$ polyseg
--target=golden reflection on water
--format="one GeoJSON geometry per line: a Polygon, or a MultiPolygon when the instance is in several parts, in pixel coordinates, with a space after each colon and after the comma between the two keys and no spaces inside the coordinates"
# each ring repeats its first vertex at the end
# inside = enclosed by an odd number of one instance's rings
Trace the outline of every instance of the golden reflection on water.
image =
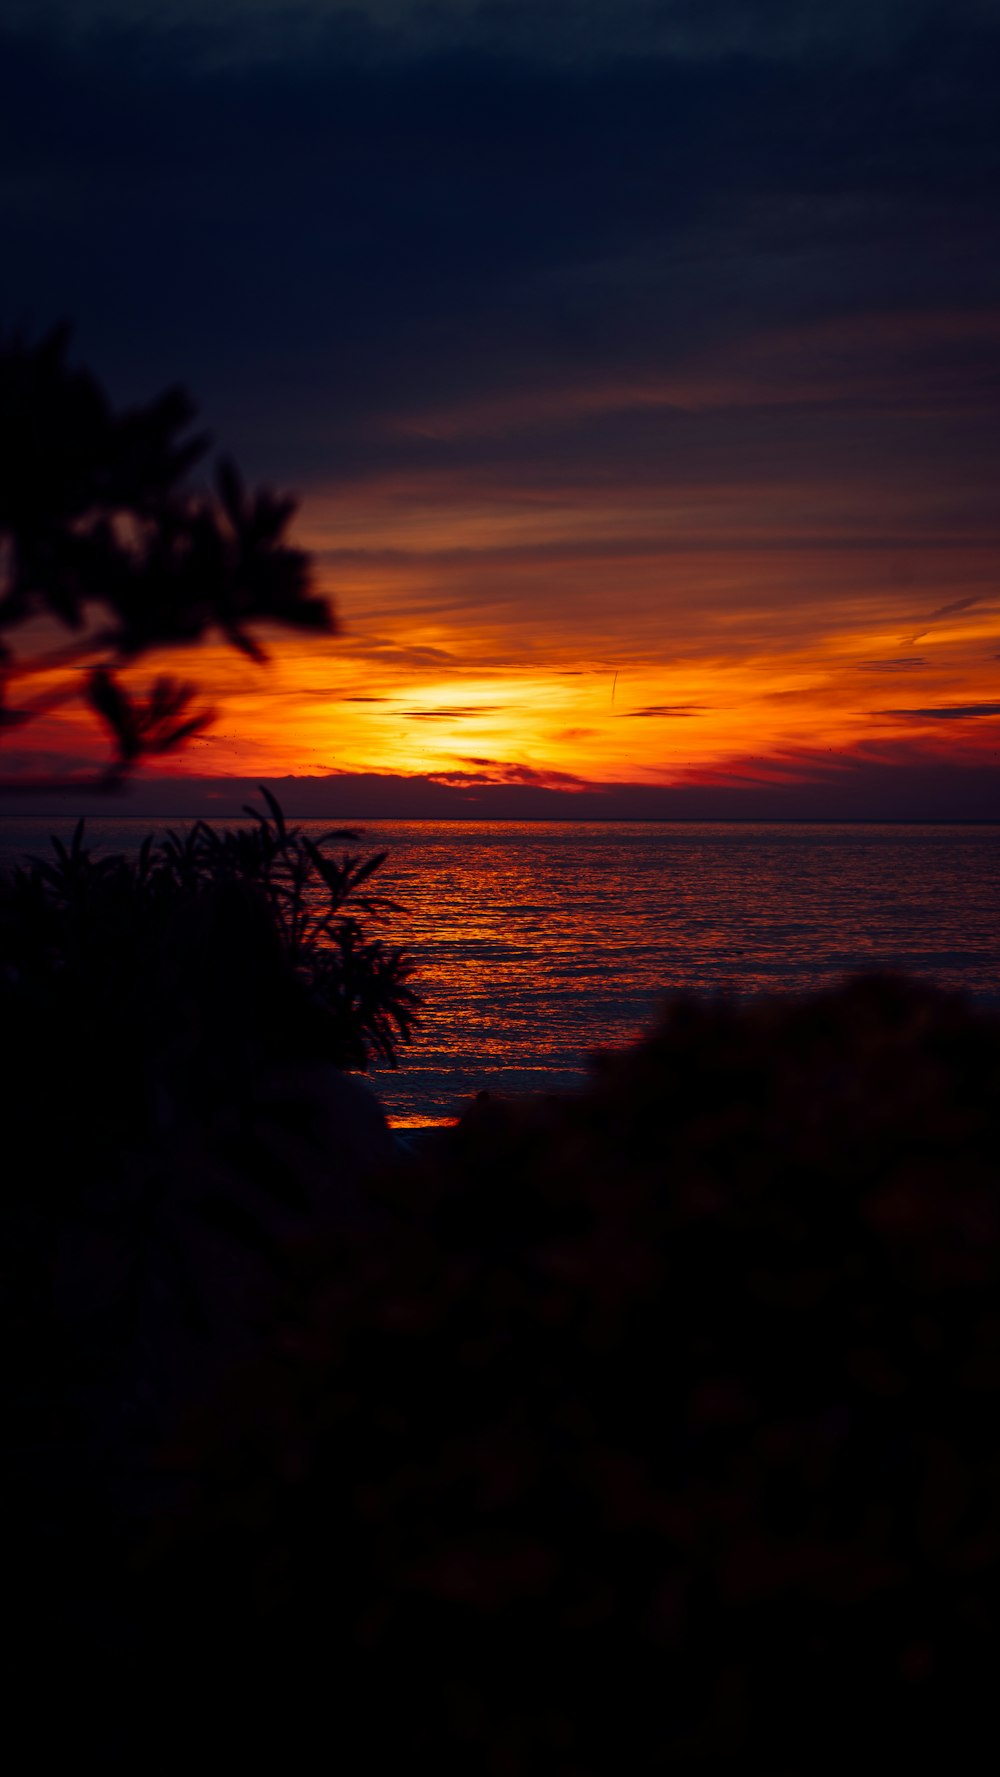
{"type": "Polygon", "coordinates": [[[380,886],[407,904],[410,916],[391,931],[419,958],[419,986],[428,999],[420,1041],[398,1076],[380,1073],[375,1082],[394,1124],[414,1128],[452,1116],[475,1090],[518,1091],[566,1089],[583,1079],[588,1051],[629,1041],[649,1025],[663,996],[680,991],[738,994],[808,990],[859,969],[908,969],[981,994],[1000,995],[1000,827],[399,822],[367,828],[364,843],[391,851],[380,886]]]}
{"type": "MultiPolygon", "coordinates": [[[[478,1089],[505,1092],[566,1090],[583,1080],[588,1052],[627,1042],[649,1026],[664,995],[680,992],[743,994],[809,990],[857,970],[906,969],[974,993],[1000,997],[1000,826],[387,822],[370,825],[351,851],[389,850],[389,859],[372,886],[407,904],[381,931],[413,953],[419,967],[414,983],[427,998],[421,1029],[399,1072],[378,1071],[373,1082],[395,1127],[413,1129],[451,1119],[478,1089]]],[[[153,824],[135,816],[88,822],[88,839],[102,850],[136,845],[153,824]]],[[[3,855],[46,851],[52,816],[5,823],[3,855]]],[[[342,824],[334,805],[327,820],[301,823],[315,837],[342,824]]]]}

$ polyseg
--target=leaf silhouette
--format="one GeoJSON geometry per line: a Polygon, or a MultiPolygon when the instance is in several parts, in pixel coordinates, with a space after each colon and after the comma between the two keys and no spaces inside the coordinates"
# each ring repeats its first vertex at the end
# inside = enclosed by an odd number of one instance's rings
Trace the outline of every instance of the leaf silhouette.
{"type": "Polygon", "coordinates": [[[91,673],[88,685],[88,701],[97,714],[103,719],[112,732],[118,756],[122,763],[128,764],[137,758],[141,749],[135,709],[130,699],[111,671],[104,667],[98,667],[91,673]]]}
{"type": "MultiPolygon", "coordinates": [[[[79,638],[60,665],[80,668],[79,691],[110,731],[118,778],[148,755],[174,749],[205,725],[209,717],[146,705],[122,684],[121,672],[151,652],[201,642],[213,630],[257,665],[268,659],[258,632],[263,623],[305,633],[332,635],[338,628],[330,601],[312,588],[308,557],[286,540],[296,500],[262,489],[250,495],[234,461],[226,455],[216,463],[211,494],[197,494],[184,485],[188,472],[209,447],[207,435],[189,432],[197,410],[183,388],[175,385],[144,405],[116,413],[96,378],[68,363],[69,328],[62,324],[34,344],[19,335],[0,343],[0,628],[8,636],[42,614],[79,638]]],[[[52,651],[43,656],[30,640],[15,664],[20,674],[47,670],[52,651]]],[[[28,721],[37,708],[0,714],[0,732],[28,721]]]]}

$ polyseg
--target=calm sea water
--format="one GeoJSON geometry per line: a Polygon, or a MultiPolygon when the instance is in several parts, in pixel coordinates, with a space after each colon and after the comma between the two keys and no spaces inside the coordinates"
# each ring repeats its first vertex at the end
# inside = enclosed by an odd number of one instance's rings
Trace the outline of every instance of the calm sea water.
{"type": "MultiPolygon", "coordinates": [[[[393,1123],[403,1126],[448,1119],[480,1088],[512,1092],[567,1089],[584,1079],[588,1051],[625,1042],[647,1028],[664,996],[681,991],[746,995],[807,990],[864,969],[904,969],[983,997],[1000,999],[1000,826],[382,822],[365,827],[363,848],[391,853],[377,885],[409,906],[408,917],[394,920],[384,935],[413,949],[426,1004],[421,1036],[398,1073],[381,1071],[372,1078],[393,1123]]],[[[52,816],[3,822],[0,857],[45,850],[52,816]]],[[[147,820],[117,817],[88,824],[90,843],[113,850],[136,845],[152,824],[147,820]]],[[[317,835],[338,822],[334,812],[329,821],[301,823],[317,835]]]]}

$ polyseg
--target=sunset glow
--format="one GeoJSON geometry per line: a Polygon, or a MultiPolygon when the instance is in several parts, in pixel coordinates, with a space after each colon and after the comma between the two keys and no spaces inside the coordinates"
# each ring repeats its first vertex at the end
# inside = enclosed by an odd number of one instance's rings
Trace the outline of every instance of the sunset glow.
{"type": "MultiPolygon", "coordinates": [[[[820,782],[841,765],[918,776],[931,766],[1000,773],[1000,530],[996,493],[1000,268],[990,172],[995,134],[994,35],[935,34],[902,0],[810,12],[794,32],[776,7],[748,33],[728,6],[642,8],[642,22],[599,0],[581,8],[570,54],[560,5],[519,8],[352,8],[308,0],[294,29],[232,0],[238,34],[170,36],[138,0],[114,0],[152,50],[134,63],[124,38],[62,26],[11,41],[12,68],[23,55],[25,163],[40,220],[29,226],[14,194],[7,232],[32,297],[16,314],[74,306],[81,348],[124,400],[182,375],[251,480],[297,492],[297,533],[337,611],[340,633],[328,642],[274,635],[267,670],[214,645],[189,664],[217,712],[214,727],[161,769],[190,777],[371,775],[406,781],[555,787],[820,782]],[[86,152],[39,160],[31,119],[65,111],[86,152]],[[138,237],[104,203],[103,130],[118,131],[122,216],[142,218],[138,237]],[[65,234],[78,180],[90,180],[92,240],[85,251],[65,234]],[[175,167],[175,120],[182,115],[204,182],[175,167]]],[[[102,753],[91,719],[42,680],[43,716],[6,739],[8,772],[84,773],[102,753]]],[[[973,804],[984,817],[1000,806],[984,778],[973,804]]],[[[947,816],[953,801],[942,777],[932,807],[947,816]]],[[[177,653],[147,671],[186,671],[177,653]]]]}
{"type": "MultiPolygon", "coordinates": [[[[775,535],[752,542],[672,534],[670,513],[639,512],[639,543],[616,501],[515,505],[500,513],[470,502],[404,498],[392,491],[308,498],[298,534],[316,553],[321,583],[334,597],[343,633],[322,647],[274,638],[271,667],[263,671],[220,646],[199,653],[198,671],[212,685],[217,720],[169,769],[206,775],[421,774],[454,782],[637,783],[725,782],[730,776],[809,775],[811,756],[869,752],[888,762],[921,753],[989,762],[1000,744],[1000,609],[990,548],[880,547],[866,538],[842,549],[775,535]]],[[[88,753],[89,718],[67,704],[35,723],[33,739],[55,755],[88,753]]],[[[54,694],[61,678],[56,672],[38,686],[39,695],[54,694]]]]}

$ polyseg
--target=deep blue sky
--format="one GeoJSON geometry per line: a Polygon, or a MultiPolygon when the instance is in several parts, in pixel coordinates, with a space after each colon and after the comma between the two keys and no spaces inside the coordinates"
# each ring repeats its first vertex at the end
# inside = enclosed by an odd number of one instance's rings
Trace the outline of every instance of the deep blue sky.
{"type": "MultiPolygon", "coordinates": [[[[297,477],[359,471],[387,451],[372,434],[379,415],[552,383],[582,369],[587,377],[669,374],[712,345],[766,327],[1000,302],[1000,12],[991,4],[921,5],[920,0],[657,4],[344,5],[101,0],[6,2],[0,61],[0,204],[7,269],[0,298],[3,320],[40,327],[66,311],[76,320],[81,353],[135,395],[182,373],[220,427],[264,468],[297,477]]],[[[929,347],[918,367],[925,386],[944,373],[997,387],[996,341],[929,347]]],[[[648,448],[625,427],[614,448],[648,448]]]]}

